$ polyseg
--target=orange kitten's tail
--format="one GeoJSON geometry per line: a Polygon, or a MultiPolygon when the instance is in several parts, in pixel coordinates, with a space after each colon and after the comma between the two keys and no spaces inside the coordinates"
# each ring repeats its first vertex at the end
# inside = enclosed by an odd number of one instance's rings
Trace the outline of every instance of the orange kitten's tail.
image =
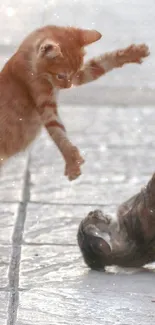
{"type": "Polygon", "coordinates": [[[77,86],[80,85],[90,82],[97,79],[101,76],[115,68],[117,68],[121,67],[125,64],[132,63],[138,63],[138,64],[142,63],[142,59],[146,57],[150,54],[149,49],[145,44],[140,44],[142,45],[132,45],[126,48],[121,50],[117,50],[109,53],[105,53],[105,54],[93,59],[92,59],[85,64],[83,68],[79,71],[74,80],[73,84],[77,86]]]}

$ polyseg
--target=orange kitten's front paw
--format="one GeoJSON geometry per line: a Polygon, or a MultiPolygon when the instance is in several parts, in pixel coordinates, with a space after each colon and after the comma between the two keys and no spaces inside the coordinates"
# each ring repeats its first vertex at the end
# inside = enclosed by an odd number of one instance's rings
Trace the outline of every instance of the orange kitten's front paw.
{"type": "Polygon", "coordinates": [[[127,48],[125,50],[121,50],[117,52],[117,56],[118,60],[123,65],[125,63],[137,63],[139,64],[143,62],[143,60],[142,59],[146,57],[150,54],[148,46],[144,45],[146,44],[134,45],[135,44],[131,45],[127,48]]]}
{"type": "Polygon", "coordinates": [[[74,167],[67,165],[66,164],[65,175],[69,177],[67,178],[71,181],[76,179],[77,178],[81,175],[81,171],[79,166],[74,166],[74,167]]]}
{"type": "Polygon", "coordinates": [[[72,147],[69,153],[68,158],[66,164],[65,175],[68,176],[68,177],[70,181],[74,180],[81,175],[81,171],[80,166],[84,163],[84,159],[81,156],[77,148],[76,147],[72,147]]]}

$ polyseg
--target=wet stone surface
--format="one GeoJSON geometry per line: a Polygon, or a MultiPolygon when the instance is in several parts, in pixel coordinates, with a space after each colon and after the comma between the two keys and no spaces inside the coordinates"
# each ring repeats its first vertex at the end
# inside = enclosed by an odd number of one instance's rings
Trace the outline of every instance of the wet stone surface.
{"type": "MultiPolygon", "coordinates": [[[[28,155],[21,155],[7,165],[3,171],[1,188],[2,194],[0,230],[0,248],[1,252],[0,271],[1,280],[0,289],[2,293],[0,297],[1,303],[0,312],[3,320],[5,316],[9,325],[52,324],[72,324],[74,315],[74,324],[115,324],[122,325],[133,324],[152,325],[155,320],[154,312],[155,290],[153,285],[155,268],[154,264],[141,269],[122,269],[114,267],[107,268],[105,273],[89,271],[83,261],[77,243],[76,235],[80,221],[92,210],[98,208],[103,209],[107,212],[115,214],[118,204],[132,195],[145,185],[154,170],[154,143],[155,131],[153,127],[154,108],[136,108],[132,109],[126,108],[97,108],[92,131],[87,118],[88,112],[93,115],[94,107],[75,107],[74,113],[78,120],[83,122],[81,129],[74,130],[69,120],[67,126],[70,137],[81,149],[86,161],[83,167],[83,174],[77,181],[70,183],[63,175],[64,163],[57,150],[44,130],[34,144],[28,155]],[[100,123],[100,114],[103,119],[103,127],[99,131],[97,119],[100,123]],[[143,132],[136,133],[135,118],[137,118],[136,124],[143,132]],[[4,182],[8,192],[3,190],[4,182]],[[145,122],[147,129],[144,137],[145,122]],[[129,129],[126,127],[130,119],[129,129]],[[113,131],[118,137],[113,136],[113,131]],[[11,183],[15,182],[14,188],[11,183]],[[85,122],[87,126],[85,133],[85,126],[85,122]]],[[[65,115],[65,108],[69,117],[69,109],[62,107],[62,115],[65,115]]]]}
{"type": "Polygon", "coordinates": [[[8,292],[0,292],[0,325],[8,324],[7,323],[7,314],[8,304],[9,296],[8,292]]]}

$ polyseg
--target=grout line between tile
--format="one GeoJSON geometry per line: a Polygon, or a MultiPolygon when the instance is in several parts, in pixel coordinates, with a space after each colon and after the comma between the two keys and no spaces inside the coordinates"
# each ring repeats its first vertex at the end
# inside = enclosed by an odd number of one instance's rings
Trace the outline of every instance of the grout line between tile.
{"type": "Polygon", "coordinates": [[[79,246],[75,243],[64,243],[66,242],[62,243],[56,243],[52,242],[54,243],[48,242],[50,243],[46,242],[45,243],[31,242],[25,242],[23,241],[22,245],[25,246],[53,246],[68,247],[74,247],[79,246]]]}
{"type": "Polygon", "coordinates": [[[21,248],[23,235],[24,225],[26,218],[26,211],[27,205],[30,195],[29,191],[30,185],[29,161],[29,158],[28,158],[25,172],[24,179],[22,198],[22,202],[19,202],[18,210],[17,215],[16,221],[12,238],[12,249],[8,275],[8,282],[9,280],[8,290],[10,290],[9,299],[8,310],[7,321],[7,325],[15,325],[16,323],[17,315],[19,300],[19,290],[18,292],[19,284],[19,272],[21,256],[21,248]]]}

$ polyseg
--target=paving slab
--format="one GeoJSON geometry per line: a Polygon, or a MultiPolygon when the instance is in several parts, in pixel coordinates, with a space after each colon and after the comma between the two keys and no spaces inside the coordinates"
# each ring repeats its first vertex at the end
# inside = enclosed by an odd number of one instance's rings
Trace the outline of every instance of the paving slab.
{"type": "MultiPolygon", "coordinates": [[[[29,245],[23,246],[22,251],[20,274],[20,290],[26,290],[35,289],[39,290],[40,287],[53,287],[53,283],[55,283],[59,289],[67,288],[71,285],[75,286],[80,283],[82,284],[81,280],[86,277],[90,287],[92,282],[92,287],[100,281],[103,286],[103,280],[105,282],[109,279],[118,286],[117,279],[121,279],[121,275],[123,279],[129,280],[129,283],[136,283],[136,278],[138,282],[136,288],[128,286],[128,281],[124,281],[122,285],[125,290],[133,291],[133,294],[137,289],[140,294],[141,286],[141,281],[144,276],[144,286],[142,294],[148,291],[147,284],[150,284],[154,276],[154,265],[145,269],[131,269],[130,273],[128,269],[122,269],[118,272],[117,268],[108,267],[106,272],[100,272],[90,271],[83,262],[79,248],[77,247],[66,245],[35,245],[29,245]],[[140,277],[138,281],[138,276],[140,277]]],[[[154,294],[155,290],[153,286],[150,293],[154,294]]],[[[108,290],[108,282],[106,287],[108,290]]]]}
{"type": "Polygon", "coordinates": [[[16,220],[18,207],[18,203],[9,203],[1,202],[0,205],[0,244],[3,245],[8,246],[6,245],[11,246],[12,240],[12,236],[14,225],[16,220]]]}
{"type": "Polygon", "coordinates": [[[86,161],[84,166],[82,168],[83,175],[78,180],[70,183],[64,175],[64,163],[57,150],[52,147],[52,143],[46,146],[45,144],[41,147],[40,142],[37,150],[33,152],[31,160],[31,185],[30,192],[31,200],[38,202],[69,204],[98,204],[115,204],[120,202],[139,191],[142,186],[145,186],[150,177],[150,173],[154,173],[154,154],[152,149],[149,151],[147,147],[137,148],[123,148],[121,151],[116,148],[107,148],[101,151],[96,144],[93,135],[89,138],[85,139],[85,137],[77,133],[75,137],[77,143],[81,141],[81,150],[85,153],[84,156],[86,161]],[[94,141],[90,142],[92,138],[94,141]]]}
{"type": "MultiPolygon", "coordinates": [[[[92,210],[99,207],[89,205],[85,206],[65,205],[60,205],[40,204],[29,203],[27,209],[27,216],[24,229],[23,242],[25,246],[25,244],[42,245],[71,245],[76,246],[77,244],[76,235],[77,237],[77,231],[80,221],[92,210]]],[[[112,214],[116,212],[116,206],[109,206],[103,208],[105,212],[112,214]]]]}
{"type": "Polygon", "coordinates": [[[8,293],[6,292],[0,292],[0,325],[7,325],[7,315],[8,299],[8,293]]]}
{"type": "Polygon", "coordinates": [[[20,300],[17,324],[37,324],[38,320],[42,324],[78,324],[82,322],[84,324],[103,324],[104,320],[108,324],[132,324],[136,325],[137,323],[146,324],[146,322],[151,325],[155,319],[154,312],[154,300],[155,290],[152,281],[154,281],[154,273],[146,270],[131,275],[121,274],[114,275],[102,272],[93,272],[84,267],[78,250],[65,246],[61,247],[51,246],[42,247],[34,246],[32,247],[24,247],[22,253],[20,284],[23,289],[31,289],[27,291],[20,292],[20,300]]]}
{"type": "Polygon", "coordinates": [[[12,250],[11,246],[12,240],[12,236],[14,225],[16,218],[18,206],[18,204],[14,203],[10,204],[2,203],[0,205],[0,216],[1,214],[0,221],[0,290],[5,290],[5,289],[8,285],[8,273],[11,256],[11,252],[12,250]]]}
{"type": "Polygon", "coordinates": [[[113,204],[119,204],[123,201],[136,194],[142,187],[147,183],[140,180],[135,184],[131,183],[133,182],[128,182],[124,184],[97,184],[93,185],[87,184],[76,184],[72,186],[67,185],[62,188],[60,184],[56,186],[51,184],[41,184],[42,191],[39,187],[41,185],[39,184],[32,193],[31,198],[33,201],[38,202],[50,203],[59,205],[60,204],[76,204],[82,205],[80,204],[85,204],[89,205],[90,203],[94,205],[106,204],[110,205],[113,204]],[[44,192],[46,188],[47,193],[44,192]]]}
{"type": "MultiPolygon", "coordinates": [[[[47,183],[50,178],[51,185],[56,183],[58,178],[63,186],[71,186],[71,184],[80,183],[102,184],[107,182],[114,183],[120,183],[125,182],[129,179],[135,178],[143,175],[143,177],[148,175],[154,172],[154,147],[149,147],[145,145],[126,146],[121,148],[108,146],[108,141],[107,144],[104,136],[94,134],[88,135],[78,134],[72,136],[72,140],[78,147],[85,160],[85,162],[82,168],[82,175],[73,183],[69,183],[67,178],[64,175],[64,170],[65,164],[57,148],[54,147],[52,141],[46,147],[46,137],[44,142],[39,142],[38,145],[32,154],[31,165],[31,177],[32,185],[35,185],[35,182],[39,182],[47,178],[47,183]],[[145,163],[147,158],[147,164],[145,163]],[[104,140],[104,143],[101,141],[104,140]]],[[[32,186],[32,191],[34,187],[32,186]]]]}
{"type": "MultiPolygon", "coordinates": [[[[82,289],[82,287],[76,288],[72,287],[70,291],[61,289],[60,293],[57,289],[42,288],[40,291],[34,290],[27,292],[21,293],[20,298],[20,304],[17,325],[29,325],[33,323],[35,325],[39,323],[43,325],[51,325],[64,324],[68,325],[73,324],[77,325],[82,323],[87,325],[91,324],[96,325],[96,324],[103,325],[101,324],[116,325],[126,325],[130,324],[135,325],[139,323],[143,325],[147,324],[152,325],[154,321],[154,305],[151,301],[152,297],[148,294],[142,296],[138,294],[133,295],[129,292],[121,292],[118,294],[121,284],[121,280],[119,281],[119,285],[114,292],[114,283],[111,278],[111,292],[110,289],[110,284],[108,281],[109,291],[105,289],[101,292],[100,282],[98,290],[94,290],[88,287],[82,289]]],[[[102,285],[105,285],[104,281],[102,285]]]]}
{"type": "Polygon", "coordinates": [[[24,154],[19,154],[21,155],[12,158],[4,165],[0,173],[1,180],[0,183],[0,201],[3,202],[18,202],[22,200],[22,196],[24,181],[24,177],[25,171],[27,164],[27,153],[24,154]]]}
{"type": "Polygon", "coordinates": [[[5,246],[0,244],[0,290],[4,290],[5,291],[8,285],[8,274],[10,262],[11,254],[11,246],[5,246]]]}
{"type": "Polygon", "coordinates": [[[77,275],[80,275],[83,269],[84,263],[81,263],[82,259],[78,247],[61,245],[63,246],[55,245],[32,245],[30,246],[23,246],[22,251],[21,263],[20,270],[20,287],[22,290],[25,289],[38,288],[48,284],[49,286],[52,281],[56,282],[58,287],[65,286],[64,279],[68,278],[67,282],[74,282],[77,275]]]}

